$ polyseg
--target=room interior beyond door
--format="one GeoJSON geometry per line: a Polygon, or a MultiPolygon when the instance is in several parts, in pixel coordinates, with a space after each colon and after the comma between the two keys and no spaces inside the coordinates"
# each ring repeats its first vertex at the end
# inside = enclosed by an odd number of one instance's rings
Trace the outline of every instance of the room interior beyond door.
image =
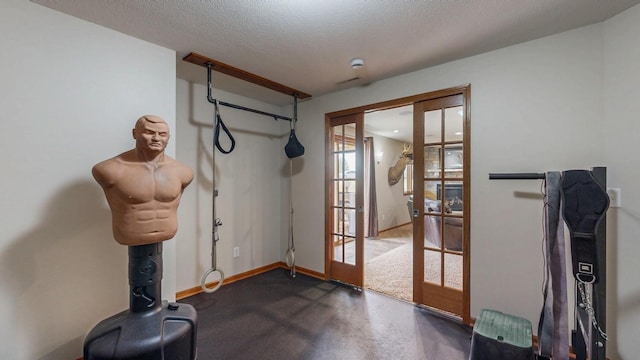
{"type": "Polygon", "coordinates": [[[465,102],[465,94],[461,93],[415,103],[414,108],[414,200],[413,204],[414,230],[414,302],[454,314],[462,317],[464,322],[468,322],[469,312],[468,280],[469,198],[469,125],[465,102]]]}

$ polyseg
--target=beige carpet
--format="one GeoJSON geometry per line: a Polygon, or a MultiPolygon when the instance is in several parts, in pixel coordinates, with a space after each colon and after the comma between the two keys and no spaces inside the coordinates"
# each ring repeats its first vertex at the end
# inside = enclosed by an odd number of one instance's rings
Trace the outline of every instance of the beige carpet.
{"type": "MultiPolygon", "coordinates": [[[[365,262],[365,288],[380,292],[407,301],[412,302],[412,289],[413,285],[412,274],[412,244],[408,243],[365,262]]],[[[445,271],[445,285],[448,287],[462,289],[461,277],[462,271],[462,256],[457,255],[445,254],[445,264],[447,264],[445,271]]],[[[435,252],[426,252],[425,257],[425,281],[440,283],[440,254],[435,252]]]]}

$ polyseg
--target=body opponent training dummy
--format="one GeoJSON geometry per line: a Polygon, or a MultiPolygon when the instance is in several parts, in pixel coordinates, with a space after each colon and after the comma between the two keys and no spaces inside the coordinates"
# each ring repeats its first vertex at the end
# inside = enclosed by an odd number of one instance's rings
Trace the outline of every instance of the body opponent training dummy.
{"type": "Polygon", "coordinates": [[[141,245],[155,243],[173,238],[177,231],[177,209],[183,191],[192,181],[194,174],[190,168],[164,154],[170,135],[166,122],[157,116],[148,115],[140,118],[133,129],[133,137],[136,141],[136,147],[113,158],[104,161],[94,166],[92,172],[95,179],[102,187],[112,212],[112,220],[113,236],[118,243],[125,245],[141,245]]]}
{"type": "Polygon", "coordinates": [[[84,359],[196,359],[196,311],[191,305],[161,302],[162,256],[162,242],[173,238],[178,230],[177,211],[183,191],[192,181],[194,174],[190,168],[163,153],[170,137],[168,124],[158,116],[146,115],[137,120],[133,133],[136,144],[135,148],[95,165],[92,170],[93,177],[103,189],[111,211],[113,236],[118,243],[129,247],[129,268],[130,304],[129,309],[102,321],[91,330],[84,342],[84,359]]]}

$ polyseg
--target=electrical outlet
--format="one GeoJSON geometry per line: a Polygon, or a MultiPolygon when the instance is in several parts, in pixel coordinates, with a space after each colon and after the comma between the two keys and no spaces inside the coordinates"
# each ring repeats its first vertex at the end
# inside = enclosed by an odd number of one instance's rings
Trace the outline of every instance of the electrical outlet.
{"type": "Polygon", "coordinates": [[[608,188],[607,191],[608,196],[609,194],[610,202],[610,207],[617,207],[615,208],[621,207],[621,189],[619,188],[608,188]]]}
{"type": "Polygon", "coordinates": [[[239,255],[239,247],[234,247],[233,250],[233,257],[235,258],[239,257],[240,253],[239,255]]]}

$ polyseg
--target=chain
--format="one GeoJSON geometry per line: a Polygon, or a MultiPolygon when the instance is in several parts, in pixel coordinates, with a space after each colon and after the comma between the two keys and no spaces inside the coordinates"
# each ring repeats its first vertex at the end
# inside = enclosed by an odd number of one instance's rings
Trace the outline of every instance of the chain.
{"type": "Polygon", "coordinates": [[[592,319],[593,326],[599,333],[602,338],[606,341],[610,340],[609,339],[606,333],[602,330],[598,324],[593,307],[589,298],[586,293],[585,283],[581,281],[578,281],[578,288],[581,298],[584,308],[592,319]]]}

